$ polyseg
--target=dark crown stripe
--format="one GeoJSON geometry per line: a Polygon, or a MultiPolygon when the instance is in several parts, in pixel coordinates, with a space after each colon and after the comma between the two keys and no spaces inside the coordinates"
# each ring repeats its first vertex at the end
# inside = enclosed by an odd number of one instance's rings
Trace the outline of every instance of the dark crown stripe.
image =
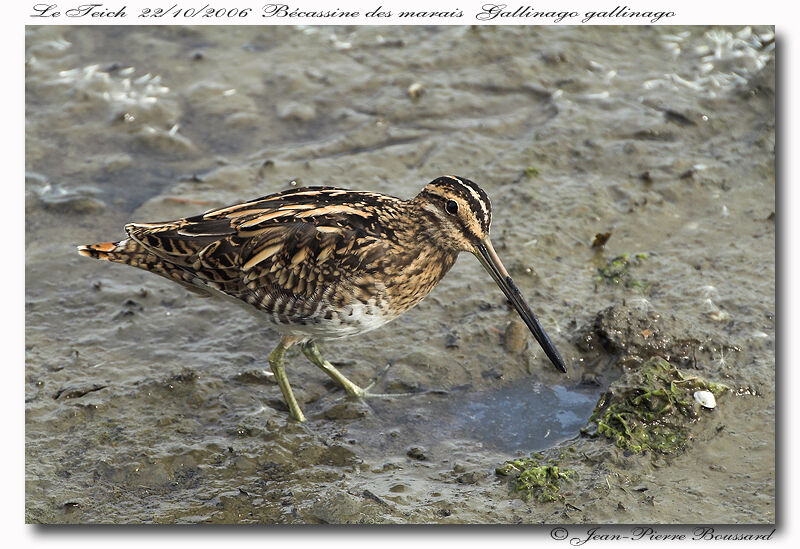
{"type": "Polygon", "coordinates": [[[468,203],[471,210],[477,214],[484,231],[488,232],[491,219],[491,203],[486,193],[475,183],[467,179],[454,176],[442,176],[430,183],[443,190],[448,190],[457,194],[468,203]]]}

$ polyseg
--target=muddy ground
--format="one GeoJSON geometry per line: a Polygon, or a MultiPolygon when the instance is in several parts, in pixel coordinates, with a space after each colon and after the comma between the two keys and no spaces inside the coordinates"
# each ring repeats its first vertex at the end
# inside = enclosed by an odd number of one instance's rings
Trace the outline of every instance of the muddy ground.
{"type": "Polygon", "coordinates": [[[35,523],[606,523],[770,523],[775,522],[775,295],[774,52],[771,28],[639,27],[60,27],[28,27],[26,42],[26,520],[35,523]],[[497,250],[570,366],[567,376],[555,371],[476,260],[465,255],[427,299],[397,321],[362,337],[326,342],[322,350],[353,380],[388,392],[433,391],[405,399],[350,401],[298,352],[289,353],[289,376],[309,423],[291,422],[265,360],[279,336],[234,306],[198,297],[151,274],[79,257],[75,245],[121,238],[124,223],[181,217],[299,185],[331,185],[411,197],[433,178],[451,172],[481,183],[494,202],[493,238],[497,250]],[[581,435],[598,400],[623,373],[657,354],[684,370],[732,388],[690,425],[688,443],[670,453],[632,453],[601,437],[581,435]],[[512,479],[494,474],[505,461],[537,453],[577,473],[552,503],[519,497],[512,479]],[[632,259],[615,273],[609,262],[624,253],[632,259]]]}

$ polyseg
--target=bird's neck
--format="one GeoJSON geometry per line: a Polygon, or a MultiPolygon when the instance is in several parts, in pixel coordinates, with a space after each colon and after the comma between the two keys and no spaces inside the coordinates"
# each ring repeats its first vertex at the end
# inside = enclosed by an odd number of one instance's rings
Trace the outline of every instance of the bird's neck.
{"type": "Polygon", "coordinates": [[[448,272],[455,262],[459,252],[449,244],[431,221],[430,215],[409,200],[410,210],[404,216],[406,222],[396,233],[397,247],[395,251],[399,256],[399,261],[395,261],[392,276],[393,282],[386,287],[392,295],[393,307],[401,312],[411,308],[424,298],[448,272]]]}

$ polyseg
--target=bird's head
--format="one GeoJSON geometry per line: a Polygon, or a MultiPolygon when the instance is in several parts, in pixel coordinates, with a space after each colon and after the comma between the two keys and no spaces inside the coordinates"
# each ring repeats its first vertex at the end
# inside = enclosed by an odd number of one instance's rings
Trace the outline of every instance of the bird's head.
{"type": "Polygon", "coordinates": [[[435,229],[434,233],[439,245],[460,251],[473,252],[477,244],[489,238],[491,218],[491,203],[486,193],[476,184],[464,178],[452,176],[442,176],[427,184],[414,200],[426,211],[435,229]]]}
{"type": "Polygon", "coordinates": [[[533,334],[553,364],[562,372],[566,372],[565,363],[498,257],[489,238],[492,213],[491,204],[487,194],[475,183],[465,178],[447,175],[440,177],[426,185],[413,201],[427,213],[426,217],[429,224],[428,237],[436,240],[435,244],[453,251],[467,251],[475,255],[495,281],[533,334]]]}

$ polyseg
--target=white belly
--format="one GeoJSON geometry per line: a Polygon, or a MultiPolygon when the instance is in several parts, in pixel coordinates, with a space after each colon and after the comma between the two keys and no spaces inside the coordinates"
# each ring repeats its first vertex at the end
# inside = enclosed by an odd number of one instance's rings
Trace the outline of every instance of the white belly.
{"type": "Polygon", "coordinates": [[[277,330],[283,334],[329,339],[333,339],[347,337],[370,331],[380,327],[396,317],[387,315],[384,310],[377,307],[370,303],[355,302],[340,310],[332,310],[332,318],[326,320],[325,315],[327,311],[324,307],[310,318],[290,323],[279,322],[268,314],[261,313],[268,322],[277,330]]]}

